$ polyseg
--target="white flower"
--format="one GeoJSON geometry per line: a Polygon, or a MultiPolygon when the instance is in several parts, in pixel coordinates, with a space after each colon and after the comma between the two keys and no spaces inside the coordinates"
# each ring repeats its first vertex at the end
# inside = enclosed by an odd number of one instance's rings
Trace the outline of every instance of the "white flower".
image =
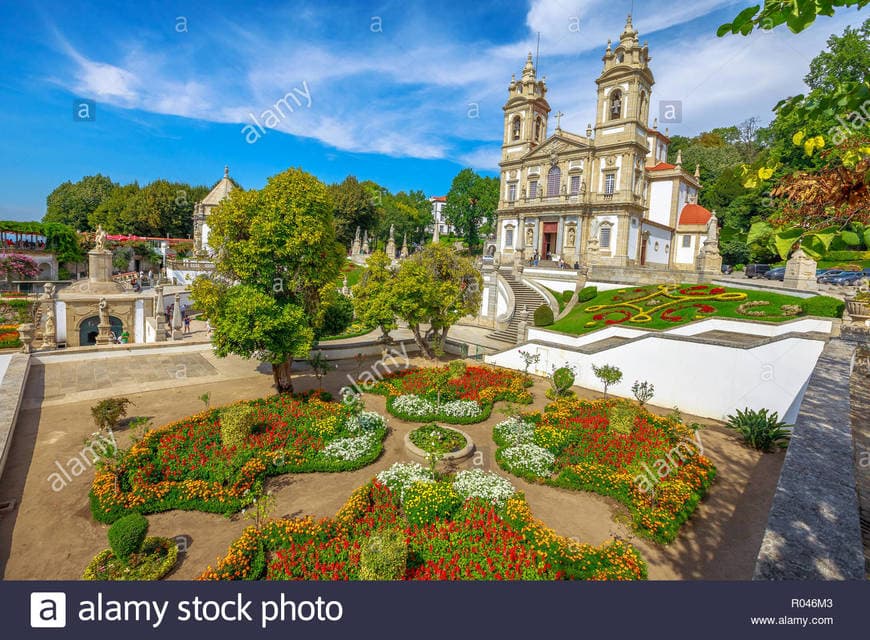
{"type": "Polygon", "coordinates": [[[502,452],[503,459],[511,468],[518,471],[531,473],[535,475],[545,477],[551,475],[555,457],[551,452],[535,444],[525,443],[506,448],[502,452]]]}
{"type": "Polygon", "coordinates": [[[410,486],[419,482],[423,482],[430,483],[435,481],[432,472],[428,469],[417,463],[413,462],[407,463],[397,462],[387,469],[377,474],[376,478],[378,482],[385,485],[394,493],[398,494],[403,501],[405,492],[410,486]]]}
{"type": "Polygon", "coordinates": [[[509,497],[515,493],[515,488],[509,481],[494,473],[477,469],[459,471],[455,477],[453,488],[464,498],[479,498],[491,503],[496,506],[502,506],[509,497]]]}
{"type": "Polygon", "coordinates": [[[359,434],[367,433],[386,426],[386,422],[385,418],[376,412],[368,411],[363,411],[358,414],[353,415],[347,420],[346,427],[350,433],[359,434]]]}
{"type": "Polygon", "coordinates": [[[478,416],[481,412],[481,408],[477,402],[468,400],[457,400],[442,404],[440,408],[440,413],[451,417],[464,418],[470,418],[478,416]]]}
{"type": "Polygon", "coordinates": [[[473,418],[479,416],[482,410],[478,402],[467,400],[457,400],[444,403],[440,405],[417,395],[400,395],[393,400],[393,408],[398,411],[414,417],[421,417],[439,414],[456,418],[473,418]]]}
{"type": "Polygon", "coordinates": [[[364,434],[366,435],[338,439],[326,445],[322,450],[324,455],[331,458],[335,458],[347,461],[352,461],[360,459],[370,452],[377,441],[372,434],[364,434]]]}
{"type": "Polygon", "coordinates": [[[504,441],[509,446],[528,443],[532,443],[534,436],[534,425],[525,421],[518,417],[513,416],[499,423],[494,428],[494,435],[504,441]]]}
{"type": "Polygon", "coordinates": [[[393,400],[393,408],[403,413],[414,416],[421,416],[430,415],[436,413],[437,409],[435,404],[417,395],[400,395],[393,400]]]}

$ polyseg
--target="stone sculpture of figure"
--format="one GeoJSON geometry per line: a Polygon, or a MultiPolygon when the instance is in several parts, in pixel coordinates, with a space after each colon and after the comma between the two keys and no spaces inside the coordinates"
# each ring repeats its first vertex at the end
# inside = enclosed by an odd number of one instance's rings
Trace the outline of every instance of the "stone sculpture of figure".
{"type": "Polygon", "coordinates": [[[105,244],[107,235],[100,223],[96,231],[95,239],[96,251],[105,251],[105,244]]]}
{"type": "Polygon", "coordinates": [[[56,291],[56,286],[53,282],[49,282],[44,285],[44,296],[48,299],[53,299],[56,291]]]}
{"type": "Polygon", "coordinates": [[[108,325],[109,323],[108,303],[106,298],[102,297],[99,302],[99,321],[100,325],[108,325]]]}
{"type": "Polygon", "coordinates": [[[360,228],[358,225],[356,228],[355,237],[355,241],[359,241],[360,239],[360,228]]]}
{"type": "Polygon", "coordinates": [[[564,181],[561,185],[561,195],[567,195],[567,186],[565,182],[564,181]]]}
{"type": "Polygon", "coordinates": [[[531,247],[534,243],[534,233],[532,228],[528,228],[526,234],[526,246],[527,246],[531,247]]]}
{"type": "Polygon", "coordinates": [[[392,241],[394,238],[394,225],[391,224],[389,237],[392,241]]]}
{"type": "Polygon", "coordinates": [[[52,303],[48,305],[46,317],[44,334],[47,339],[55,334],[56,330],[55,319],[55,315],[54,304],[52,303]]]}
{"type": "Polygon", "coordinates": [[[585,193],[586,191],[586,184],[585,180],[581,180],[580,191],[580,193],[585,193]]]}
{"type": "Polygon", "coordinates": [[[573,248],[575,246],[576,236],[576,231],[574,227],[569,227],[567,234],[568,246],[573,248]]]}
{"type": "Polygon", "coordinates": [[[707,238],[706,242],[711,244],[718,243],[718,219],[714,212],[711,217],[708,223],[706,232],[707,234],[707,238]]]}

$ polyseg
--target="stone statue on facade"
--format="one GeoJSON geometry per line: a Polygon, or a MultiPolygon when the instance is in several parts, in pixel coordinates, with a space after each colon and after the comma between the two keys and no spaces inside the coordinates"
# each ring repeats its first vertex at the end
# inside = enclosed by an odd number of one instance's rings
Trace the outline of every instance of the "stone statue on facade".
{"type": "Polygon", "coordinates": [[[707,233],[707,239],[705,243],[718,244],[718,236],[719,232],[718,223],[718,219],[714,212],[713,212],[707,226],[706,235],[707,233]]]}
{"type": "Polygon", "coordinates": [[[99,325],[109,325],[109,320],[108,303],[106,297],[101,297],[98,305],[99,313],[99,325]]]}

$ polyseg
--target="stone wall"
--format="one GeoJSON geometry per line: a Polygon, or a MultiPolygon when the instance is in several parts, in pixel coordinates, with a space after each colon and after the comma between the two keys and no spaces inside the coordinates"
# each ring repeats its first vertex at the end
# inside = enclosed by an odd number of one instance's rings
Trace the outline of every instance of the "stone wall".
{"type": "Polygon", "coordinates": [[[796,422],[770,512],[754,575],[754,580],[864,580],[865,572],[854,464],[854,449],[850,418],[850,376],[854,346],[840,340],[832,340],[826,346],[810,379],[796,422]]]}

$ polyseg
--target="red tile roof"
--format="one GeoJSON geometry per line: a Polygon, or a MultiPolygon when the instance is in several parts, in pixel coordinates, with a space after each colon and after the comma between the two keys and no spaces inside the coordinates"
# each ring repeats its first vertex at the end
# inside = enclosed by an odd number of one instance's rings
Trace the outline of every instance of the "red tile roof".
{"type": "Polygon", "coordinates": [[[429,199],[436,202],[446,202],[446,196],[434,196],[429,199]]]}
{"type": "Polygon", "coordinates": [[[675,165],[663,162],[660,163],[648,169],[648,171],[661,171],[676,169],[675,165]]]}
{"type": "Polygon", "coordinates": [[[712,217],[711,212],[699,204],[688,203],[683,208],[679,218],[678,225],[706,225],[712,217]]]}

